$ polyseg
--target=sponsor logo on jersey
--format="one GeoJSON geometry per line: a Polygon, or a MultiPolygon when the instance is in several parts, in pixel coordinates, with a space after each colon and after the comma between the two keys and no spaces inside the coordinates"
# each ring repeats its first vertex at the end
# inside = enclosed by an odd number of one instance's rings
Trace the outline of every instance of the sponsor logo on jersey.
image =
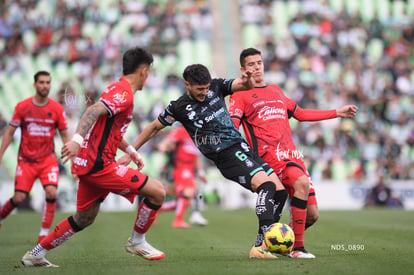
{"type": "Polygon", "coordinates": [[[221,108],[209,116],[205,117],[205,121],[208,122],[209,122],[220,115],[221,114],[225,112],[225,109],[223,108],[221,108]]]}
{"type": "Polygon", "coordinates": [[[204,120],[198,120],[194,122],[194,125],[198,128],[202,128],[204,122],[202,121],[204,120]]]}
{"type": "Polygon", "coordinates": [[[87,160],[79,157],[76,157],[74,161],[74,164],[79,165],[77,166],[87,167],[87,160]]]}
{"type": "Polygon", "coordinates": [[[211,106],[217,103],[220,99],[220,97],[216,97],[210,101],[209,104],[211,106]]]}
{"type": "Polygon", "coordinates": [[[214,92],[210,90],[208,91],[206,96],[208,97],[206,98],[212,98],[214,96],[214,92]]]}
{"type": "Polygon", "coordinates": [[[262,107],[257,113],[259,118],[263,120],[275,119],[277,118],[286,120],[286,111],[282,108],[278,108],[267,106],[262,107]]]}
{"type": "Polygon", "coordinates": [[[187,113],[187,116],[189,120],[193,120],[195,118],[196,112],[194,111],[189,111],[191,112],[187,113]]]}
{"type": "Polygon", "coordinates": [[[51,134],[51,127],[49,126],[43,126],[33,122],[28,125],[27,129],[30,136],[50,136],[51,134]]]}
{"type": "Polygon", "coordinates": [[[123,91],[121,95],[121,93],[117,93],[113,95],[113,101],[117,104],[122,104],[126,102],[127,100],[128,93],[127,91],[123,91]]]}
{"type": "Polygon", "coordinates": [[[127,172],[128,171],[128,167],[123,165],[119,165],[116,169],[116,175],[121,176],[119,177],[123,177],[127,172]]]}

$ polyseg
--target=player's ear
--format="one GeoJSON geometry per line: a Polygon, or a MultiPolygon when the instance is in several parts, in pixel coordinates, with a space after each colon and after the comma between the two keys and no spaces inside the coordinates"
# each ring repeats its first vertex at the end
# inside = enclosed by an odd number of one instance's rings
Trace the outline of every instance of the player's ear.
{"type": "Polygon", "coordinates": [[[185,86],[188,90],[189,89],[191,85],[188,81],[184,81],[185,86]]]}

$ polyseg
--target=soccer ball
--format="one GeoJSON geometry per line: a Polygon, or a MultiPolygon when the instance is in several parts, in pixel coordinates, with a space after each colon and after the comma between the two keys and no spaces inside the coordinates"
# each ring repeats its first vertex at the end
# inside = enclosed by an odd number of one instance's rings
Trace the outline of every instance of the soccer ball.
{"type": "Polygon", "coordinates": [[[295,236],[293,231],[289,225],[281,223],[273,223],[265,233],[264,237],[264,241],[269,251],[279,253],[289,253],[292,251],[295,241],[295,236]]]}

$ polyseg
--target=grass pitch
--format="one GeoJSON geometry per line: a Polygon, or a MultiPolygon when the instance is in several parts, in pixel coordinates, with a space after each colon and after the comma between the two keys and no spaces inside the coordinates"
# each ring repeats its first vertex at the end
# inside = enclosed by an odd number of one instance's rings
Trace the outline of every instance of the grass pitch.
{"type": "MultiPolygon", "coordinates": [[[[131,232],[136,213],[132,212],[110,213],[100,213],[93,225],[75,236],[60,247],[49,252],[47,257],[51,262],[62,266],[57,269],[33,268],[24,268],[19,261],[24,253],[35,245],[40,224],[40,213],[24,212],[9,216],[3,223],[0,233],[0,274],[77,274],[97,274],[101,275],[110,274],[227,274],[407,274],[412,274],[414,267],[412,259],[414,252],[414,212],[410,211],[386,209],[369,209],[358,211],[321,211],[319,221],[305,233],[305,243],[308,250],[316,255],[317,259],[291,259],[282,256],[277,260],[253,260],[248,258],[248,253],[256,235],[256,217],[252,209],[245,210],[223,211],[212,207],[203,213],[209,221],[209,225],[205,227],[194,227],[190,229],[175,229],[170,226],[173,218],[173,212],[165,212],[160,214],[156,224],[151,229],[147,236],[149,242],[166,253],[166,258],[160,261],[149,261],[127,254],[123,247],[131,232]]],[[[69,215],[65,213],[56,213],[55,224],[69,215]]],[[[289,214],[285,212],[281,222],[287,222],[289,214]]]]}

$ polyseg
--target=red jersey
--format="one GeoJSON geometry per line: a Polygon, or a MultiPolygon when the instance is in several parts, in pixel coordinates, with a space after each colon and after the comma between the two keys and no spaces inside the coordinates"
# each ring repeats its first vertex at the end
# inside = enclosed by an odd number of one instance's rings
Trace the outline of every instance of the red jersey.
{"type": "Polygon", "coordinates": [[[104,104],[109,114],[106,116],[99,116],[94,125],[89,129],[79,150],[77,156],[73,162],[72,171],[73,174],[82,175],[95,173],[102,170],[108,164],[114,162],[118,147],[123,138],[128,126],[132,119],[134,98],[134,94],[129,83],[121,77],[120,80],[109,85],[100,97],[100,102],[104,104]]]}
{"type": "Polygon", "coordinates": [[[289,122],[289,118],[293,117],[300,121],[313,121],[338,117],[335,110],[320,110],[302,109],[293,101],[284,95],[283,91],[277,85],[268,85],[261,87],[257,87],[248,91],[237,92],[232,95],[229,101],[229,112],[237,128],[238,128],[241,121],[248,143],[262,157],[267,148],[276,150],[278,158],[282,161],[285,159],[299,159],[303,157],[302,153],[297,150],[292,140],[289,122]]]}
{"type": "Polygon", "coordinates": [[[32,162],[37,162],[54,153],[54,137],[56,132],[56,128],[63,130],[67,129],[67,122],[62,105],[49,97],[48,102],[45,106],[38,106],[33,103],[33,96],[18,103],[15,109],[11,120],[10,125],[14,127],[21,127],[21,142],[18,157],[19,160],[24,160],[32,162]]]}
{"type": "Polygon", "coordinates": [[[176,167],[184,164],[187,165],[195,165],[197,159],[199,154],[199,150],[195,145],[192,139],[183,126],[180,126],[172,131],[167,137],[176,143],[176,146],[174,154],[174,166],[176,167]]]}

